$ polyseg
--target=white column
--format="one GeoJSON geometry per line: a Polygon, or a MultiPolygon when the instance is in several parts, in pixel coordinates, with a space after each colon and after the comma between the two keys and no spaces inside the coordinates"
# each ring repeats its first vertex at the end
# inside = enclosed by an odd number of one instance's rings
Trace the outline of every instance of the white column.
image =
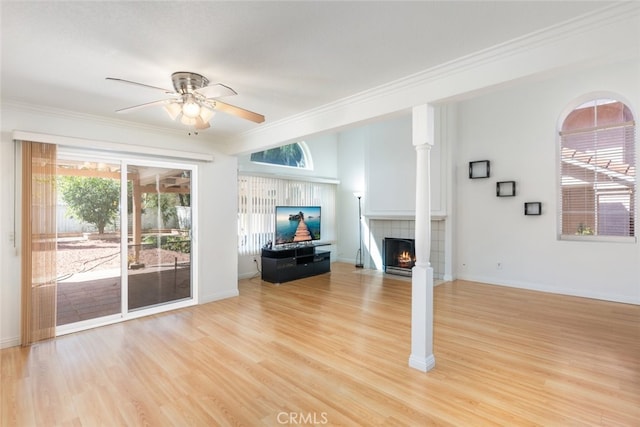
{"type": "Polygon", "coordinates": [[[422,105],[413,108],[413,143],[416,150],[417,166],[416,181],[415,246],[416,263],[412,271],[412,309],[411,332],[411,354],[409,358],[409,366],[424,372],[431,370],[435,365],[435,358],[433,354],[433,270],[429,264],[431,235],[430,152],[434,142],[434,124],[433,107],[429,105],[422,105]]]}

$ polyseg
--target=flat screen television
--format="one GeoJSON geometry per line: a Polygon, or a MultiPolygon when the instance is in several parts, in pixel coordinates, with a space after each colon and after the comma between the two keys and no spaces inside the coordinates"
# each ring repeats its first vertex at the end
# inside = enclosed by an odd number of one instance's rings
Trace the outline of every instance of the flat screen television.
{"type": "Polygon", "coordinates": [[[300,243],[313,241],[321,238],[321,206],[276,206],[275,211],[276,222],[275,227],[275,235],[274,244],[278,245],[285,244],[300,243]]]}

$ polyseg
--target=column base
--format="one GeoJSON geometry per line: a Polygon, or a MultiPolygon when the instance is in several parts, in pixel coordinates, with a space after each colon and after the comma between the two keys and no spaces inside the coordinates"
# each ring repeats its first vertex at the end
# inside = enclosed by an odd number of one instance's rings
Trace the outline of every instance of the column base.
{"type": "Polygon", "coordinates": [[[435,367],[435,358],[433,354],[425,358],[414,355],[409,356],[409,367],[425,372],[429,371],[435,367]]]}
{"type": "Polygon", "coordinates": [[[412,268],[412,311],[411,334],[411,350],[409,360],[409,366],[423,372],[426,372],[435,366],[435,359],[433,353],[433,270],[428,263],[424,264],[418,263],[412,268]]]}

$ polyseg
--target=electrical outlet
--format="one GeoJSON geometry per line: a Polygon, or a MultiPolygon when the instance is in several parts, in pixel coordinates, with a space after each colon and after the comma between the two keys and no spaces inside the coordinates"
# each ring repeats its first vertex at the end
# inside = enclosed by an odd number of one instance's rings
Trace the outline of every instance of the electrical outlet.
{"type": "Polygon", "coordinates": [[[498,270],[502,270],[502,262],[498,262],[497,264],[497,268],[498,270]]]}

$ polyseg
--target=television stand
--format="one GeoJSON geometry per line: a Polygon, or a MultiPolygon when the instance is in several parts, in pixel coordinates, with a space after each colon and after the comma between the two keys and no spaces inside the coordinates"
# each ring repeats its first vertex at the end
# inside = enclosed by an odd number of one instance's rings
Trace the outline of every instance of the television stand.
{"type": "Polygon", "coordinates": [[[262,249],[261,263],[262,267],[262,280],[274,283],[280,283],[330,272],[330,251],[318,250],[312,245],[301,245],[299,246],[289,246],[281,248],[262,249]]]}

